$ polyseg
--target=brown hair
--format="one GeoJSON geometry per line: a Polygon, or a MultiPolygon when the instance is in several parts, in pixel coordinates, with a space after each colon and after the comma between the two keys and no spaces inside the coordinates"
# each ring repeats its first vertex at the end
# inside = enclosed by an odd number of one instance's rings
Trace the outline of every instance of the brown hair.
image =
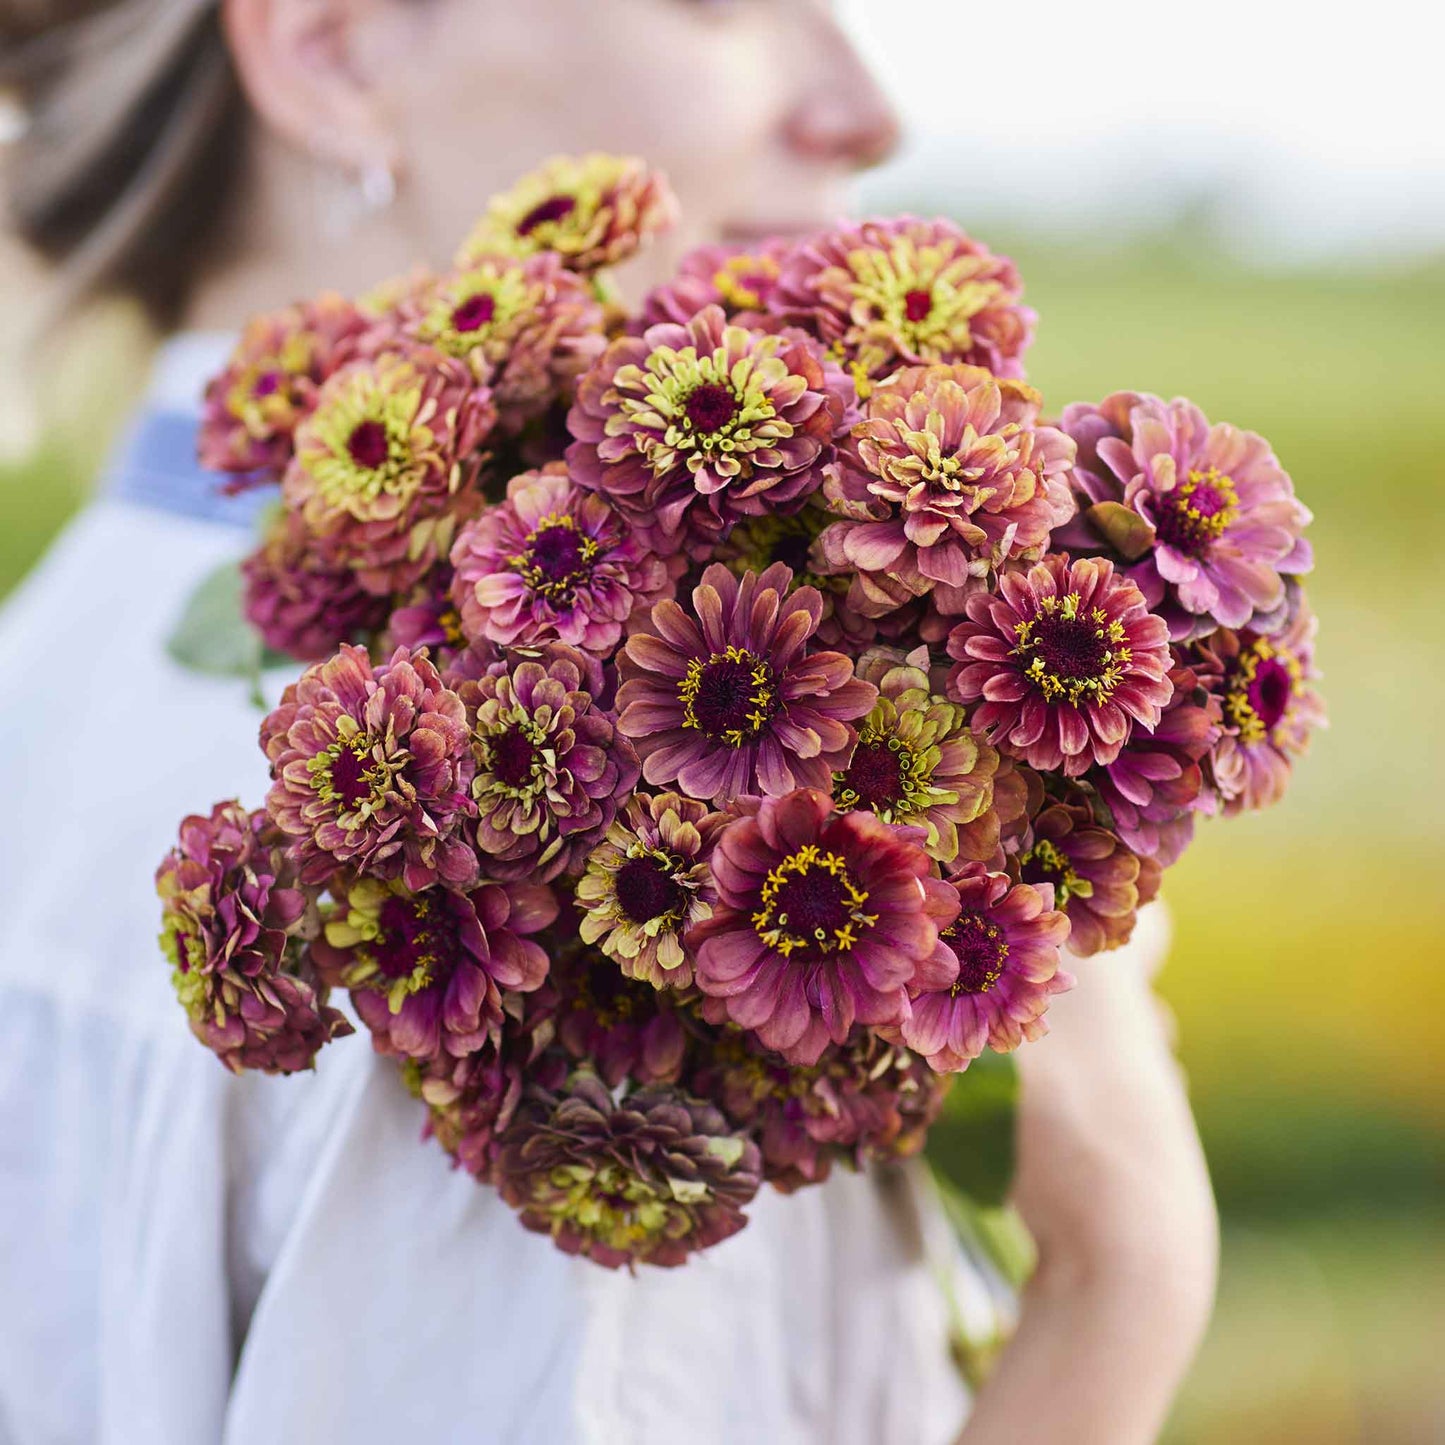
{"type": "Polygon", "coordinates": [[[0,86],[11,92],[26,122],[2,154],[10,225],[19,236],[59,266],[59,288],[65,302],[104,285],[135,291],[162,324],[173,319],[211,239],[238,168],[244,108],[214,0],[0,0],[0,86]]]}

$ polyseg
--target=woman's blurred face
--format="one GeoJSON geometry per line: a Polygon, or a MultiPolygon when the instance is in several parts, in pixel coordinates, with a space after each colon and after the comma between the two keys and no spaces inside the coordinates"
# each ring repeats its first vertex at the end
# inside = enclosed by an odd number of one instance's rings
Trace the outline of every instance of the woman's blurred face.
{"type": "Polygon", "coordinates": [[[765,233],[808,230],[841,214],[849,175],[889,154],[897,140],[897,118],[823,0],[396,0],[375,13],[355,40],[373,53],[361,56],[395,127],[404,171],[401,204],[430,251],[445,256],[469,228],[490,194],[553,153],[598,150],[638,155],[667,172],[683,203],[684,225],[632,281],[647,282],[684,248],[709,240],[750,241],[765,233]]]}

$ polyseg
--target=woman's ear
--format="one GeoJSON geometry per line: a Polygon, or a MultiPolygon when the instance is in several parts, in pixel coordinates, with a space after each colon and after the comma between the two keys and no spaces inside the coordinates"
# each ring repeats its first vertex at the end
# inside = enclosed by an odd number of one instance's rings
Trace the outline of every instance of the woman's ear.
{"type": "Polygon", "coordinates": [[[222,15],[224,28],[242,86],[254,111],[274,132],[314,158],[362,173],[380,167],[395,172],[399,162],[396,134],[388,121],[379,91],[357,63],[356,27],[364,22],[366,5],[358,0],[223,0],[222,15]]]}

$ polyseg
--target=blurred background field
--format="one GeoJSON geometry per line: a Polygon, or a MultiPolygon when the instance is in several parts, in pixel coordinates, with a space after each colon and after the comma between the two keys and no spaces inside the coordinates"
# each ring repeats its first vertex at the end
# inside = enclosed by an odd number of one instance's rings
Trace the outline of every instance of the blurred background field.
{"type": "MultiPolygon", "coordinates": [[[[1303,764],[1287,802],[1273,813],[1202,829],[1196,846],[1168,880],[1177,944],[1161,986],[1179,1015],[1181,1044],[1225,1219],[1225,1265],[1217,1321],[1167,1437],[1175,1445],[1308,1441],[1310,1445],[1413,1445],[1445,1439],[1438,1353],[1445,1298],[1445,1060],[1438,1036],[1445,1005],[1445,833],[1440,760],[1445,754],[1445,579],[1433,530],[1445,514],[1445,262],[1253,271],[1201,244],[1184,224],[1117,248],[1040,246],[1037,237],[987,234],[1018,257],[1043,321],[1030,370],[1052,407],[1126,387],[1190,395],[1210,413],[1269,435],[1316,515],[1317,570],[1310,591],[1322,618],[1321,656],[1333,724],[1303,764]]],[[[104,310],[71,342],[47,384],[44,435],[36,454],[0,468],[0,591],[14,585],[88,489],[96,460],[133,394],[146,335],[129,310],[104,310]]]]}

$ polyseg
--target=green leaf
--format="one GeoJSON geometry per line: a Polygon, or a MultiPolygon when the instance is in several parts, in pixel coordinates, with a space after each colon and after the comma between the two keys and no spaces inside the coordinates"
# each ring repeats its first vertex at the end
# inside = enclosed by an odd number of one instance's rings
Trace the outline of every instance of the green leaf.
{"type": "Polygon", "coordinates": [[[1015,1162],[1015,1120],[1018,1092],[1017,1073],[1011,1056],[986,1051],[953,1083],[942,1113],[929,1132],[926,1151],[929,1163],[948,1183],[981,1206],[994,1207],[1003,1204],[1012,1181],[1015,1162]]]}
{"type": "Polygon", "coordinates": [[[1106,501],[1091,505],[1086,512],[1087,519],[1099,534],[1126,560],[1135,561],[1145,553],[1154,542],[1155,534],[1153,527],[1141,516],[1132,509],[1118,502],[1106,501]]]}
{"type": "Polygon", "coordinates": [[[238,562],[228,562],[206,576],[192,594],[166,643],[169,656],[184,669],[212,676],[241,678],[251,684],[253,695],[258,697],[264,651],[261,639],[244,617],[242,606],[243,584],[238,562]]]}

